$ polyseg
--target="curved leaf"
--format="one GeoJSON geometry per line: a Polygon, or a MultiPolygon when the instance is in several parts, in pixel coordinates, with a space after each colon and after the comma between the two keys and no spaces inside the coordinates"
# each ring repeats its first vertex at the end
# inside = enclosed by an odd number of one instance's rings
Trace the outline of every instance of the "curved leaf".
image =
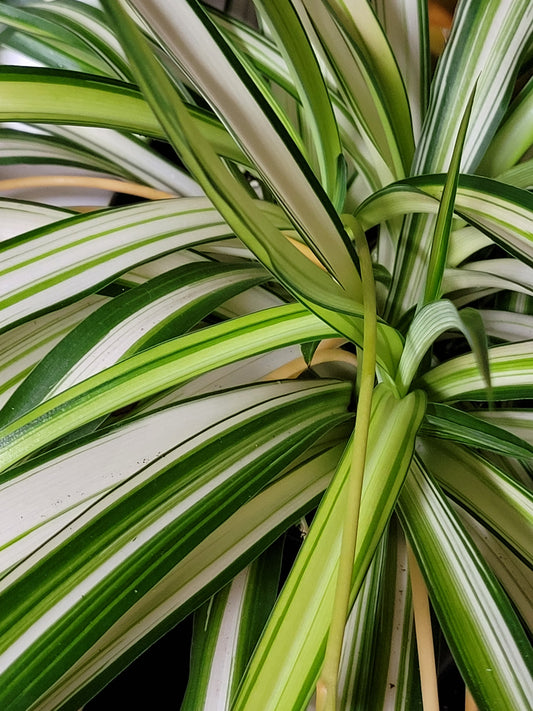
{"type": "Polygon", "coordinates": [[[431,601],[463,677],[479,708],[483,711],[490,711],[496,707],[504,711],[527,711],[533,692],[533,655],[531,647],[508,599],[486,566],[448,504],[416,459],[407,477],[399,499],[402,525],[405,529],[427,583],[431,601]]]}
{"type": "Polygon", "coordinates": [[[0,414],[0,428],[36,406],[41,402],[135,353],[157,343],[184,333],[225,300],[247,288],[260,283],[268,278],[266,272],[258,265],[221,265],[201,262],[187,265],[163,274],[107,302],[70,332],[35,368],[8,401],[0,414]]]}
{"type": "Polygon", "coordinates": [[[54,539],[5,576],[0,585],[3,614],[0,653],[0,700],[6,709],[22,702],[29,707],[137,600],[158,582],[209,533],[288,465],[323,432],[350,415],[346,411],[349,387],[342,385],[316,386],[242,412],[170,451],[104,496],[54,539]],[[93,610],[97,604],[102,613],[95,618],[93,610]],[[329,404],[323,409],[317,406],[325,399],[329,404]]]}

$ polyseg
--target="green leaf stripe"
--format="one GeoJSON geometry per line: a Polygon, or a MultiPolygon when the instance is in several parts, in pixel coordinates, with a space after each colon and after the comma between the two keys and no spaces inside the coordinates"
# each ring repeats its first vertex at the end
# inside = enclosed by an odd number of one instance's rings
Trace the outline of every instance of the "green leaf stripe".
{"type": "Polygon", "coordinates": [[[426,473],[418,460],[412,463],[410,474],[406,478],[399,500],[402,525],[405,529],[427,583],[432,604],[461,673],[478,706],[485,711],[496,707],[504,711],[527,711],[533,696],[533,656],[531,647],[508,599],[486,566],[448,504],[426,473]]]}
{"type": "Polygon", "coordinates": [[[336,332],[300,305],[287,305],[242,317],[160,344],[115,365],[47,401],[9,425],[0,429],[0,470],[3,470],[23,457],[72,430],[103,415],[191,379],[213,368],[286,345],[336,336],[336,332]]]}
{"type": "Polygon", "coordinates": [[[170,452],[103,498],[59,537],[63,544],[46,556],[40,552],[34,565],[30,559],[23,564],[26,574],[19,581],[17,568],[2,581],[2,642],[0,699],[6,710],[23,701],[29,706],[55,681],[102,632],[158,581],[202,539],[296,457],[323,432],[349,416],[347,409],[350,388],[343,383],[330,386],[315,386],[242,413],[170,452]],[[41,634],[28,635],[28,630],[35,626],[43,630],[41,634]],[[92,605],[97,605],[102,612],[95,620],[92,605]],[[317,404],[325,402],[328,408],[319,408],[317,404]],[[15,655],[14,640],[20,647],[15,655]]]}

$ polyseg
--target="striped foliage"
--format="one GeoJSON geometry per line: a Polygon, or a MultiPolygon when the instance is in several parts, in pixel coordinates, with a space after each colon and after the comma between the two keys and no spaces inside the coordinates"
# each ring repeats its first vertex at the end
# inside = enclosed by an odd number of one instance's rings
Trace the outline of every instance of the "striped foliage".
{"type": "Polygon", "coordinates": [[[255,0],[252,24],[198,0],[47,0],[8,0],[0,6],[0,45],[27,66],[0,66],[0,167],[21,180],[0,184],[0,708],[9,711],[77,710],[175,625],[192,615],[195,631],[174,656],[192,656],[182,711],[347,711],[354,709],[411,711],[429,702],[419,596],[410,580],[419,566],[441,638],[480,711],[528,711],[533,693],[532,594],[533,322],[532,80],[527,73],[533,27],[533,8],[528,0],[459,0],[449,41],[435,69],[430,62],[427,4],[422,0],[255,0]],[[80,207],[49,193],[52,173],[80,181],[149,197],[95,210],[90,194],[80,207]],[[346,509],[358,524],[353,561],[342,541],[346,509]],[[331,681],[330,649],[337,645],[340,662],[331,681]],[[343,585],[349,603],[347,616],[335,602],[343,585]],[[297,556],[282,545],[300,536],[297,556]]]}

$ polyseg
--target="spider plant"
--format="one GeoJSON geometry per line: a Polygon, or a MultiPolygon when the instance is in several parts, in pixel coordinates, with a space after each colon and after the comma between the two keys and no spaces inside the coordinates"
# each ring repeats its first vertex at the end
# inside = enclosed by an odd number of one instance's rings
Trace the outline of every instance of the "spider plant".
{"type": "Polygon", "coordinates": [[[258,21],[252,27],[194,0],[103,0],[98,7],[74,0],[2,2],[0,42],[38,65],[0,67],[1,162],[25,168],[26,176],[0,185],[2,191],[79,183],[140,195],[125,206],[80,211],[10,195],[2,199],[0,447],[1,476],[0,707],[6,711],[78,709],[178,622],[194,614],[190,675],[182,710],[269,711],[438,708],[431,626],[445,640],[467,690],[467,703],[489,711],[529,709],[533,693],[531,648],[533,391],[533,199],[531,42],[533,7],[529,0],[461,0],[445,52],[431,72],[426,0],[253,0],[258,21]],[[295,561],[283,554],[283,537],[297,525],[304,539],[295,561]]]}

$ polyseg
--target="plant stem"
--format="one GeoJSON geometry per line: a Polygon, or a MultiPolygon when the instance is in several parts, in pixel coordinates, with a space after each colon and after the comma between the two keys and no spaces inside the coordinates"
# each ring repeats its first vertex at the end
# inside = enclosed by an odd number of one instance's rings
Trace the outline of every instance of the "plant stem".
{"type": "Polygon", "coordinates": [[[346,620],[349,612],[353,566],[357,542],[357,533],[370,418],[376,366],[376,331],[377,325],[375,287],[370,254],[365,236],[353,217],[344,215],[347,228],[353,235],[359,259],[363,289],[364,321],[364,354],[360,362],[361,374],[359,380],[360,387],[357,407],[355,427],[352,442],[352,456],[350,472],[347,485],[347,498],[332,616],[322,671],[317,684],[317,711],[335,711],[337,704],[337,689],[339,668],[346,620]]]}
{"type": "Polygon", "coordinates": [[[409,571],[411,583],[416,635],[420,674],[423,707],[424,711],[439,711],[439,703],[432,631],[428,595],[426,585],[411,547],[408,544],[408,551],[409,571]]]}

